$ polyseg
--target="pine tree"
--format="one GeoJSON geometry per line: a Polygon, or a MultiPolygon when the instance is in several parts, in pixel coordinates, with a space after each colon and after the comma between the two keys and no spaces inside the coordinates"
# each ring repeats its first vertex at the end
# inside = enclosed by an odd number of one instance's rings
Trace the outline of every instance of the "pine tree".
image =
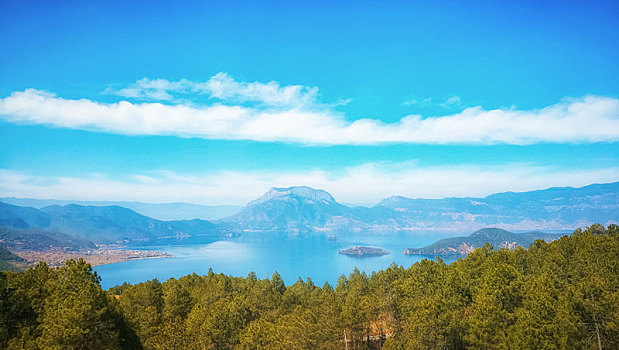
{"type": "Polygon", "coordinates": [[[113,349],[120,348],[119,334],[116,327],[113,313],[109,305],[110,301],[106,293],[101,290],[99,278],[93,273],[90,265],[81,259],[77,261],[71,260],[67,261],[64,266],[57,271],[58,275],[57,279],[49,280],[46,286],[51,293],[45,300],[45,306],[41,316],[41,336],[36,340],[41,349],[113,349]]]}

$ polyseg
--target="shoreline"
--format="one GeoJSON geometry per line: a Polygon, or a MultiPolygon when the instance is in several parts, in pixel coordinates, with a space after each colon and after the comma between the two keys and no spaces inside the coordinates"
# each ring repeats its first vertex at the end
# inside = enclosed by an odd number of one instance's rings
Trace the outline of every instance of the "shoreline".
{"type": "Polygon", "coordinates": [[[34,251],[30,250],[14,251],[12,252],[24,259],[26,265],[32,265],[38,262],[44,262],[53,267],[63,266],[66,260],[73,259],[83,259],[92,266],[97,266],[111,264],[128,261],[137,260],[174,257],[174,255],[158,251],[142,250],[113,249],[107,248],[99,248],[99,249],[82,252],[44,251],[34,251]]]}

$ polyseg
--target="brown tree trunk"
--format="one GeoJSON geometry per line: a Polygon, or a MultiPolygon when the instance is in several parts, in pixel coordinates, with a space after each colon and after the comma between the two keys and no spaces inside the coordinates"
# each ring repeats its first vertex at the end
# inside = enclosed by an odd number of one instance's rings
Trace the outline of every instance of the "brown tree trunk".
{"type": "Polygon", "coordinates": [[[595,326],[597,339],[598,347],[599,350],[602,350],[601,337],[600,339],[599,327],[597,323],[598,322],[595,322],[595,326]]]}
{"type": "Polygon", "coordinates": [[[598,322],[597,315],[595,311],[595,301],[593,292],[591,292],[591,300],[592,300],[594,304],[593,315],[593,320],[595,325],[595,329],[598,347],[599,350],[602,350],[602,347],[600,335],[598,322]]]}

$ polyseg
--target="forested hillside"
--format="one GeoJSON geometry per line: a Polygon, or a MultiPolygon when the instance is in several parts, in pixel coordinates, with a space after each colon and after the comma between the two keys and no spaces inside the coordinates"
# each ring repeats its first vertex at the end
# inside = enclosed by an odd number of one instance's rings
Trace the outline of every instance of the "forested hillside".
{"type": "Polygon", "coordinates": [[[2,244],[0,242],[0,271],[18,271],[21,269],[13,264],[15,263],[23,262],[22,258],[14,254],[10,251],[2,244]]]}
{"type": "Polygon", "coordinates": [[[43,251],[60,249],[70,251],[89,250],[97,248],[94,243],[85,239],[76,238],[60,232],[51,231],[35,228],[22,229],[11,227],[0,227],[0,239],[6,247],[14,251],[25,250],[30,250],[43,251]]]}
{"type": "Polygon", "coordinates": [[[58,237],[68,235],[82,242],[90,241],[96,244],[106,244],[131,241],[147,241],[173,237],[206,236],[216,237],[229,236],[229,233],[223,233],[211,222],[203,220],[190,220],[162,221],[141,215],[129,209],[117,206],[84,206],[72,204],[63,206],[53,205],[39,209],[16,206],[0,202],[0,226],[11,227],[21,229],[32,229],[43,235],[58,237]],[[55,233],[45,234],[41,230],[55,231],[55,233]]]}
{"type": "Polygon", "coordinates": [[[485,228],[477,231],[466,237],[450,237],[439,240],[425,247],[405,249],[404,254],[419,255],[442,256],[463,256],[488,243],[492,245],[494,249],[508,248],[512,250],[518,246],[524,247],[528,247],[536,240],[540,239],[548,242],[560,238],[562,234],[554,234],[534,231],[522,233],[515,233],[497,228],[485,228]]]}
{"type": "Polygon", "coordinates": [[[161,283],[156,280],[138,284],[118,286],[106,292],[101,290],[98,277],[84,261],[68,261],[64,267],[52,270],[42,263],[22,273],[8,272],[0,274],[0,346],[12,349],[358,349],[374,348],[393,349],[619,349],[619,227],[594,225],[585,230],[549,243],[537,241],[527,249],[493,251],[490,246],[485,246],[449,265],[441,261],[424,260],[408,268],[394,266],[369,276],[356,270],[338,280],[337,286],[315,286],[309,278],[287,287],[276,272],[271,279],[260,280],[253,274],[241,279],[210,272],[207,276],[190,275],[161,283]]]}

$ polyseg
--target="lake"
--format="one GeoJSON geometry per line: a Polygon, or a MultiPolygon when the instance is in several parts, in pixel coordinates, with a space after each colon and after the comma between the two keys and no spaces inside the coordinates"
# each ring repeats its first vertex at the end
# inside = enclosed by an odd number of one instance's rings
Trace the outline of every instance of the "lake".
{"type": "Polygon", "coordinates": [[[312,279],[314,283],[321,286],[326,281],[335,286],[340,275],[350,273],[356,267],[367,273],[384,269],[394,262],[407,267],[424,257],[410,256],[402,253],[405,248],[418,248],[429,244],[448,235],[442,234],[425,234],[401,232],[385,234],[369,233],[359,233],[340,235],[333,241],[323,234],[304,236],[292,236],[282,233],[263,233],[247,233],[235,238],[212,240],[196,238],[190,240],[162,245],[149,245],[131,246],[130,249],[156,250],[172,254],[175,257],[127,261],[120,263],[97,266],[93,269],[102,277],[102,286],[106,289],[124,282],[137,283],[156,278],[163,282],[172,277],[176,278],[192,273],[207,274],[210,267],[216,273],[246,277],[252,270],[260,278],[268,278],[276,271],[281,275],[287,285],[294,283],[299,277],[312,279]],[[357,245],[361,245],[382,248],[392,253],[384,256],[359,258],[338,254],[338,250],[345,249],[357,245]]]}

